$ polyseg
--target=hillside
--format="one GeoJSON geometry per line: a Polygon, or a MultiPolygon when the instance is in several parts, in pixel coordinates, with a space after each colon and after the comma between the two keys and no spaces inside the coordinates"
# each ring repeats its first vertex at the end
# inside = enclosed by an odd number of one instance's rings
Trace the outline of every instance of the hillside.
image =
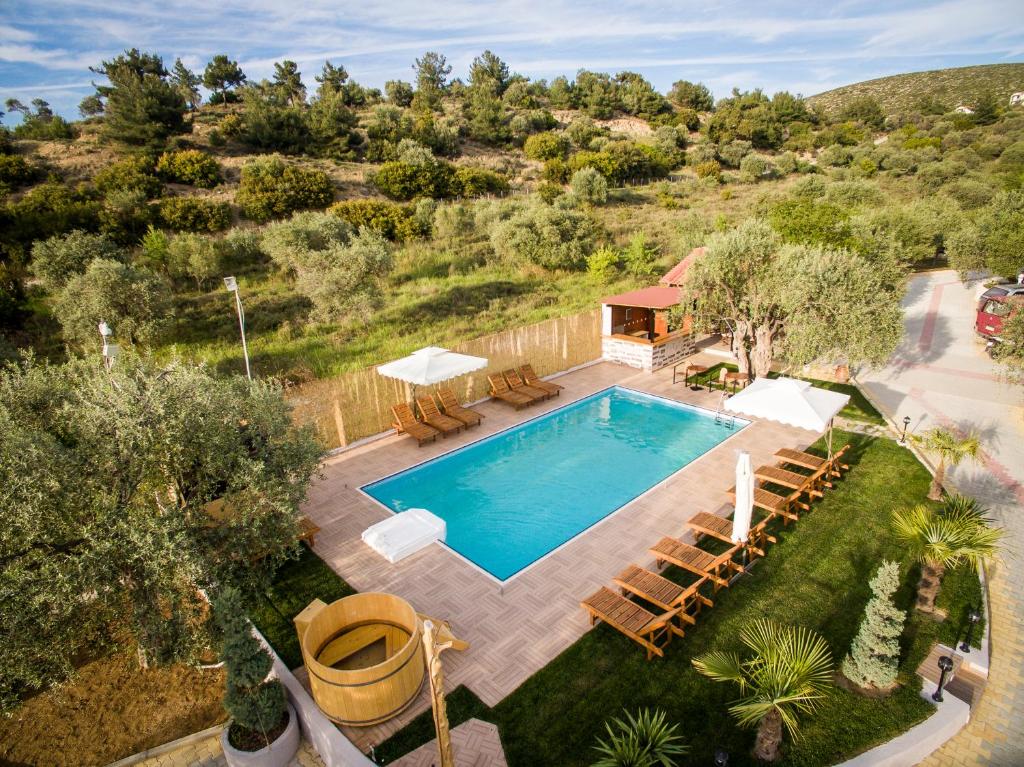
{"type": "Polygon", "coordinates": [[[901,74],[852,84],[811,96],[809,102],[823,107],[830,113],[839,111],[849,99],[862,96],[873,96],[887,112],[914,111],[923,96],[930,96],[951,110],[962,104],[970,105],[983,93],[990,92],[997,96],[1000,103],[1005,105],[1011,93],[1024,90],[1024,63],[1014,63],[963,67],[901,74]]]}

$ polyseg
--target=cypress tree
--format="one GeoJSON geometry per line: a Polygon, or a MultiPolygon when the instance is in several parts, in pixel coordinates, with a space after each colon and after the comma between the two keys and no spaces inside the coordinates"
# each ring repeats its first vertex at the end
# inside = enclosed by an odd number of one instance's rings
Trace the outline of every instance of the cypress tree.
{"type": "Polygon", "coordinates": [[[284,687],[278,679],[266,680],[273,663],[271,656],[252,632],[239,591],[232,587],[225,587],[215,602],[215,616],[223,637],[223,657],[227,671],[226,691],[224,701],[225,708],[237,725],[253,733],[259,733],[269,746],[268,734],[280,726],[286,714],[286,696],[284,687]]]}
{"type": "Polygon", "coordinates": [[[895,685],[900,654],[899,641],[906,617],[905,612],[898,609],[892,602],[892,597],[899,586],[899,564],[891,561],[884,561],[869,584],[874,595],[865,608],[865,614],[848,655],[842,665],[843,675],[862,688],[890,689],[895,685]]]}

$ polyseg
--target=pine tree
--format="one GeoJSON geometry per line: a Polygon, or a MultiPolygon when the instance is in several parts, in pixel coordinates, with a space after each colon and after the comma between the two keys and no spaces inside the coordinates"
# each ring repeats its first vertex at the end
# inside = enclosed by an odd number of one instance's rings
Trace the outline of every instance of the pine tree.
{"type": "Polygon", "coordinates": [[[862,688],[890,689],[895,685],[900,654],[899,641],[906,617],[905,612],[898,609],[892,602],[892,597],[899,586],[899,566],[897,562],[884,561],[869,584],[874,595],[865,608],[865,614],[848,655],[842,665],[843,675],[862,688]]]}
{"type": "Polygon", "coordinates": [[[239,591],[232,587],[225,587],[215,602],[215,614],[219,628],[223,634],[223,656],[227,670],[227,679],[224,706],[236,724],[252,732],[262,734],[269,744],[268,734],[280,725],[286,713],[286,694],[283,686],[278,679],[266,680],[273,663],[272,658],[252,632],[239,591]]]}

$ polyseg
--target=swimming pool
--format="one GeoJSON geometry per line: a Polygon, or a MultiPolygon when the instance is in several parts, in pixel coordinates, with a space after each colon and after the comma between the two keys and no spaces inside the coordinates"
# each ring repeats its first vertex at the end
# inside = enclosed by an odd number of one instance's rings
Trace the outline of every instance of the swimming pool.
{"type": "Polygon", "coordinates": [[[446,545],[499,580],[509,578],[601,520],[728,438],[750,422],[741,419],[719,424],[712,412],[616,386],[361,488],[366,493],[395,512],[423,507],[447,521],[446,545]]]}

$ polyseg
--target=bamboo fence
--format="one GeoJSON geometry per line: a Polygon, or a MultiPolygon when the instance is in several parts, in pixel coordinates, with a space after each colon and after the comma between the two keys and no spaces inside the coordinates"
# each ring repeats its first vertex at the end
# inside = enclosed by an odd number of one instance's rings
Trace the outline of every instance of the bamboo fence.
{"type": "MultiPolygon", "coordinates": [[[[550,320],[473,339],[452,347],[453,351],[488,358],[487,368],[448,382],[462,402],[471,402],[488,396],[487,375],[527,362],[531,363],[539,376],[546,376],[599,358],[601,354],[600,309],[550,320]]],[[[373,367],[328,379],[310,382],[293,388],[288,395],[294,409],[294,416],[299,423],[312,424],[325,448],[332,449],[390,429],[393,418],[390,409],[394,403],[411,400],[413,387],[402,382],[379,375],[373,367]]],[[[427,390],[420,386],[418,394],[427,390]]]]}

